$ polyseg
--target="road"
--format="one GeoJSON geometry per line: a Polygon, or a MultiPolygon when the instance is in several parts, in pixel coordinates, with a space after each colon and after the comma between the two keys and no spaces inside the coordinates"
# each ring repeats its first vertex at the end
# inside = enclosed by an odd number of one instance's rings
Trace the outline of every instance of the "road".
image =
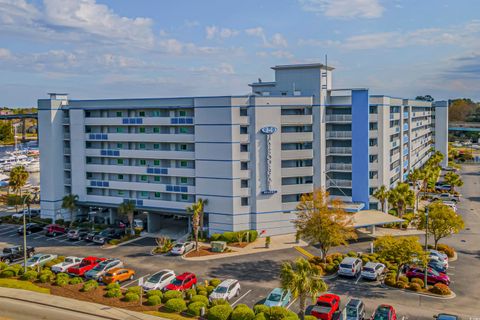
{"type": "MultiPolygon", "coordinates": [[[[392,304],[405,319],[431,319],[434,314],[441,312],[449,312],[463,315],[466,319],[480,318],[480,307],[476,304],[480,293],[480,196],[478,191],[480,187],[480,165],[466,165],[462,170],[464,185],[460,190],[463,196],[462,200],[458,205],[458,211],[464,218],[467,228],[460,233],[440,242],[454,246],[458,251],[458,261],[451,263],[452,267],[450,274],[453,281],[451,287],[458,296],[452,300],[443,300],[419,295],[409,292],[383,288],[378,282],[367,282],[356,279],[335,279],[328,282],[330,292],[341,295],[343,303],[352,297],[361,298],[367,304],[367,314],[371,314],[376,306],[382,303],[392,304]]],[[[293,249],[274,251],[267,254],[256,254],[198,262],[186,261],[179,257],[165,256],[149,256],[150,249],[155,245],[153,239],[144,239],[112,249],[106,249],[81,242],[72,243],[64,238],[48,239],[41,235],[30,235],[28,244],[35,246],[38,252],[53,253],[61,255],[116,257],[122,259],[126,266],[134,268],[137,272],[138,277],[147,276],[162,269],[173,269],[177,274],[186,271],[194,272],[201,280],[216,277],[223,279],[234,278],[241,282],[242,292],[239,298],[232,300],[233,304],[244,303],[251,306],[262,301],[272,288],[279,286],[278,274],[282,262],[300,257],[299,253],[293,249]]],[[[20,243],[21,240],[9,226],[0,226],[0,241],[4,241],[3,246],[7,243],[20,243]]],[[[331,251],[369,251],[369,242],[355,243],[347,248],[335,248],[331,251]]],[[[298,303],[294,302],[289,309],[298,312],[298,303]]],[[[316,248],[311,247],[306,249],[313,253],[319,252],[316,248]]],[[[128,286],[136,285],[137,281],[124,284],[128,286]]]]}

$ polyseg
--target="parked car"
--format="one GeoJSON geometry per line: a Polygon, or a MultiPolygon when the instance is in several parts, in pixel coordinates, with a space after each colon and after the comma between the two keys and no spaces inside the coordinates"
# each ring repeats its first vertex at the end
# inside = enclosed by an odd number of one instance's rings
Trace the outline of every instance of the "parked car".
{"type": "Polygon", "coordinates": [[[124,266],[122,261],[118,259],[108,259],[104,261],[103,261],[96,266],[92,269],[88,271],[84,275],[86,279],[93,279],[98,281],[110,270],[116,268],[123,268],[123,265],[124,266]]]}
{"type": "Polygon", "coordinates": [[[440,191],[447,191],[447,192],[451,190],[451,185],[447,184],[438,184],[438,182],[435,186],[435,190],[440,191]]]}
{"type": "MultiPolygon", "coordinates": [[[[14,261],[19,260],[24,258],[24,247],[22,246],[11,246],[13,247],[8,247],[3,249],[2,253],[0,255],[0,262],[4,262],[8,264],[14,261]]],[[[28,258],[32,257],[35,253],[35,248],[31,247],[27,247],[27,256],[28,258]]]]}
{"type": "Polygon", "coordinates": [[[176,275],[175,275],[174,271],[165,269],[167,270],[162,270],[156,273],[151,276],[145,281],[143,285],[143,289],[146,291],[155,290],[162,290],[175,279],[176,275]]]}
{"type": "MultiPolygon", "coordinates": [[[[427,282],[432,284],[441,283],[448,285],[450,284],[450,280],[448,276],[446,274],[437,272],[431,268],[428,268],[427,278],[427,282]]],[[[414,278],[418,278],[419,279],[424,280],[425,276],[423,268],[413,267],[407,271],[406,275],[408,278],[410,280],[414,278]]]]}
{"type": "Polygon", "coordinates": [[[385,265],[381,263],[367,262],[367,263],[362,269],[361,274],[362,278],[372,280],[378,280],[379,276],[383,274],[385,270],[385,265]]]}
{"type": "Polygon", "coordinates": [[[182,243],[176,243],[171,250],[170,253],[174,255],[182,255],[186,253],[187,253],[195,248],[195,246],[194,242],[184,242],[182,243]]]}
{"type": "Polygon", "coordinates": [[[120,239],[125,235],[125,231],[124,229],[112,228],[107,228],[99,233],[98,235],[94,236],[93,241],[94,243],[103,245],[104,244],[113,239],[120,239]]]}
{"type": "Polygon", "coordinates": [[[353,257],[347,257],[342,260],[342,261],[339,266],[338,274],[344,276],[348,276],[355,277],[360,273],[361,273],[362,268],[362,264],[363,264],[361,259],[353,257]]]}
{"type": "Polygon", "coordinates": [[[133,280],[135,273],[135,271],[131,269],[121,268],[116,268],[109,270],[102,278],[102,282],[106,284],[123,282],[129,280],[133,280]]]}
{"type": "Polygon", "coordinates": [[[232,279],[228,279],[223,281],[213,290],[214,291],[210,294],[209,299],[210,301],[219,300],[217,299],[222,299],[227,301],[234,297],[239,295],[240,293],[241,288],[239,283],[238,280],[232,279]]]}
{"type": "Polygon", "coordinates": [[[65,272],[69,269],[68,268],[76,266],[80,264],[83,258],[76,257],[72,256],[67,256],[64,261],[60,263],[53,266],[52,265],[51,271],[55,273],[65,272]]]}
{"type": "Polygon", "coordinates": [[[196,278],[195,274],[187,272],[177,276],[171,283],[166,286],[164,290],[168,291],[169,290],[183,291],[191,288],[195,286],[197,282],[197,278],[196,278]]]}
{"type": "Polygon", "coordinates": [[[430,250],[429,253],[429,260],[436,260],[447,268],[448,268],[449,265],[448,260],[448,256],[438,251],[434,250],[430,250]]]}
{"type": "Polygon", "coordinates": [[[443,193],[439,194],[433,194],[432,197],[432,201],[438,201],[436,200],[445,201],[451,201],[456,203],[456,202],[460,201],[459,196],[454,195],[447,193],[443,193]]]}
{"type": "Polygon", "coordinates": [[[324,294],[317,298],[316,305],[312,308],[311,315],[315,316],[317,319],[326,320],[332,320],[334,316],[335,312],[339,311],[340,301],[340,297],[336,295],[332,294],[324,294]]]}
{"type": "Polygon", "coordinates": [[[67,269],[67,271],[70,275],[75,276],[82,276],[88,271],[92,269],[98,265],[98,264],[103,261],[107,259],[103,258],[100,258],[91,256],[84,258],[79,265],[73,266],[67,269]]]}
{"type": "MultiPolygon", "coordinates": [[[[42,231],[44,230],[43,226],[37,223],[28,223],[24,226],[26,226],[26,234],[30,234],[42,231]]],[[[17,233],[20,235],[22,235],[24,231],[24,230],[23,226],[21,226],[17,229],[17,233]]]]}
{"type": "Polygon", "coordinates": [[[19,212],[12,214],[12,218],[17,219],[22,219],[24,215],[27,217],[38,217],[40,214],[40,209],[31,209],[29,213],[28,209],[25,209],[21,212],[19,212]]]}
{"type": "Polygon", "coordinates": [[[69,230],[67,234],[67,238],[70,240],[81,240],[85,238],[88,235],[89,231],[88,229],[82,228],[76,228],[78,229],[69,230]]]}
{"type": "Polygon", "coordinates": [[[443,263],[438,260],[434,259],[430,259],[428,263],[428,266],[434,270],[441,273],[447,273],[447,266],[443,263]]]}
{"type": "Polygon", "coordinates": [[[265,300],[264,305],[271,307],[276,306],[286,307],[290,302],[292,297],[290,290],[286,290],[281,288],[274,288],[270,293],[265,300]]]}
{"type": "Polygon", "coordinates": [[[88,242],[93,242],[94,237],[98,235],[101,232],[99,231],[91,231],[86,235],[84,240],[88,242]]]}
{"type": "Polygon", "coordinates": [[[371,318],[371,320],[396,320],[397,318],[396,312],[394,308],[392,306],[383,304],[383,305],[378,306],[371,318]]]}
{"type": "Polygon", "coordinates": [[[49,224],[51,225],[47,225],[45,229],[46,229],[46,236],[51,236],[55,237],[58,235],[64,234],[67,233],[67,229],[63,226],[56,224],[49,224]]]}
{"type": "Polygon", "coordinates": [[[435,314],[433,318],[439,320],[460,320],[459,316],[455,315],[448,314],[442,313],[437,315],[436,316],[435,314]]]}
{"type": "Polygon", "coordinates": [[[447,206],[448,206],[454,210],[454,212],[457,212],[457,207],[455,202],[451,201],[443,201],[442,203],[447,206]]]}
{"type": "Polygon", "coordinates": [[[351,320],[363,320],[365,317],[365,305],[362,300],[356,299],[351,299],[347,304],[345,307],[344,311],[341,311],[346,313],[346,317],[342,319],[351,320]]]}
{"type": "Polygon", "coordinates": [[[51,254],[42,254],[38,253],[29,258],[26,262],[26,266],[34,268],[32,267],[42,266],[46,264],[48,262],[53,260],[57,258],[57,255],[51,254]]]}

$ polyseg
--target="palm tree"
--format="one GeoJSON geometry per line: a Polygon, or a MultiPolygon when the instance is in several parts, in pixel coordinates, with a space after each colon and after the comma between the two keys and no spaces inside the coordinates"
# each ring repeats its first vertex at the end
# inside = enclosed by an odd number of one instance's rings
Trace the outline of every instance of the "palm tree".
{"type": "Polygon", "coordinates": [[[410,172],[408,176],[408,180],[413,184],[415,195],[416,211],[418,211],[419,201],[419,192],[417,192],[417,189],[419,180],[421,180],[421,173],[419,169],[414,169],[414,170],[410,172]]]}
{"type": "Polygon", "coordinates": [[[204,200],[200,198],[199,198],[196,203],[192,204],[189,208],[188,206],[186,211],[192,213],[192,226],[195,239],[195,245],[197,253],[199,251],[198,240],[198,236],[200,227],[201,227],[203,231],[203,221],[204,207],[208,202],[208,200],[204,200]]]}
{"type": "Polygon", "coordinates": [[[387,200],[389,196],[390,191],[388,190],[386,186],[383,185],[377,189],[376,190],[373,194],[373,197],[377,199],[380,203],[382,212],[386,212],[385,209],[386,209],[385,206],[387,200]]]}
{"type": "MultiPolygon", "coordinates": [[[[22,196],[22,190],[21,190],[26,183],[29,177],[29,173],[26,170],[24,166],[17,166],[13,168],[12,169],[10,173],[9,184],[9,188],[11,188],[15,193],[15,195],[19,195],[21,200],[22,196]]],[[[17,213],[18,211],[17,205],[17,201],[15,201],[15,207],[17,213]]]]}
{"type": "Polygon", "coordinates": [[[280,275],[281,283],[281,287],[286,290],[290,290],[294,298],[299,298],[300,306],[300,319],[304,320],[306,305],[306,301],[309,296],[313,298],[318,295],[318,294],[327,290],[327,286],[324,281],[320,278],[321,276],[319,269],[312,265],[306,260],[302,258],[298,258],[294,263],[288,262],[283,263],[280,275]]]}
{"type": "Polygon", "coordinates": [[[447,173],[446,173],[444,178],[447,183],[451,185],[451,191],[454,192],[455,192],[455,187],[460,187],[463,185],[463,181],[461,179],[459,175],[453,172],[449,172],[447,173]]]}
{"type": "Polygon", "coordinates": [[[410,189],[408,184],[404,183],[399,183],[395,188],[391,190],[389,195],[388,200],[394,207],[396,207],[399,218],[402,218],[404,213],[407,206],[413,206],[415,198],[415,193],[410,189]]]}
{"type": "Polygon", "coordinates": [[[118,208],[118,212],[122,215],[126,215],[130,225],[130,230],[131,236],[135,234],[133,227],[133,225],[134,213],[136,209],[135,204],[133,201],[124,201],[118,208]]]}
{"type": "Polygon", "coordinates": [[[76,211],[77,207],[76,202],[77,204],[78,199],[78,195],[70,194],[63,196],[62,203],[62,208],[68,210],[70,214],[70,227],[72,227],[74,220],[74,212],[76,211]]]}

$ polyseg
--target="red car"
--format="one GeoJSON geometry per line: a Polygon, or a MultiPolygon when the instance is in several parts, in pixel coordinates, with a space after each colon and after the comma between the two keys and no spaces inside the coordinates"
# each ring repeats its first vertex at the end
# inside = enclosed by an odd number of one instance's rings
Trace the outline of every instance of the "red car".
{"type": "Polygon", "coordinates": [[[66,234],[67,230],[64,226],[59,225],[55,224],[50,224],[45,227],[46,231],[46,236],[52,236],[54,237],[61,234],[66,234]]]}
{"type": "Polygon", "coordinates": [[[103,261],[107,259],[103,258],[100,258],[91,256],[90,257],[86,257],[82,260],[80,264],[69,268],[67,270],[68,274],[72,275],[73,276],[82,276],[88,271],[92,269],[98,265],[98,264],[103,261]]]}
{"type": "Polygon", "coordinates": [[[381,305],[379,306],[378,306],[371,318],[371,320],[397,320],[397,317],[395,309],[392,306],[388,305],[381,305]]]}
{"type": "Polygon", "coordinates": [[[335,312],[339,311],[340,301],[340,297],[336,295],[332,294],[326,294],[319,296],[315,306],[312,308],[311,315],[316,317],[317,319],[326,320],[332,320],[334,316],[335,312]]]}
{"type": "MultiPolygon", "coordinates": [[[[434,284],[438,283],[442,283],[448,286],[450,283],[450,278],[444,273],[442,273],[438,272],[431,268],[428,268],[427,281],[429,283],[434,284]]],[[[423,280],[424,280],[425,276],[423,268],[413,267],[407,271],[406,275],[410,281],[413,278],[417,278],[423,280]]]]}
{"type": "Polygon", "coordinates": [[[170,290],[183,291],[192,288],[197,283],[197,279],[195,274],[187,272],[177,276],[174,281],[173,281],[165,287],[166,291],[170,290]]]}

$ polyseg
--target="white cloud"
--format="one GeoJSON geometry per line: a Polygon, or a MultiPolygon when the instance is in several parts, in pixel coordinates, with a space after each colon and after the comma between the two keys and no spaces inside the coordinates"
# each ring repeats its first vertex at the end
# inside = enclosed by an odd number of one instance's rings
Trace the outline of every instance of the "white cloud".
{"type": "Polygon", "coordinates": [[[257,37],[261,39],[264,46],[267,47],[287,47],[288,43],[285,37],[280,33],[275,33],[272,37],[271,39],[268,39],[264,30],[262,27],[256,27],[254,28],[250,28],[245,30],[245,33],[250,36],[257,37]]]}
{"type": "Polygon", "coordinates": [[[384,9],[379,0],[298,0],[304,10],[317,13],[321,13],[328,17],[339,18],[377,18],[382,16],[384,9]]]}
{"type": "Polygon", "coordinates": [[[272,46],[279,47],[286,47],[288,46],[288,42],[287,41],[283,35],[279,33],[275,33],[272,38],[271,41],[272,46]]]}
{"type": "Polygon", "coordinates": [[[235,74],[235,72],[234,68],[231,64],[225,63],[220,63],[218,66],[212,67],[203,66],[199,67],[191,68],[190,71],[195,73],[206,74],[204,73],[211,74],[217,74],[230,75],[235,74]]]}
{"type": "Polygon", "coordinates": [[[177,55],[186,54],[207,54],[205,55],[219,53],[221,48],[204,46],[199,46],[193,43],[188,43],[182,42],[176,39],[167,39],[159,42],[160,49],[164,52],[171,54],[177,55]]]}
{"type": "Polygon", "coordinates": [[[233,37],[239,34],[240,33],[236,30],[228,28],[222,28],[215,26],[207,26],[205,29],[207,39],[211,40],[216,38],[225,39],[233,37]]]}

